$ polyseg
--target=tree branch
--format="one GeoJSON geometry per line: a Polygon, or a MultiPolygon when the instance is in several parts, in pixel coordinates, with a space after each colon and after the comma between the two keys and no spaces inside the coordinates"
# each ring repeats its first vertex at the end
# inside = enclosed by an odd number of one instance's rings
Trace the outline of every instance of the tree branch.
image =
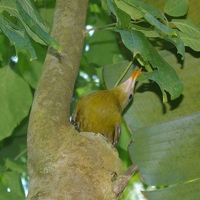
{"type": "Polygon", "coordinates": [[[73,91],[74,84],[78,71],[82,50],[84,38],[84,29],[88,0],[75,1],[71,0],[57,0],[53,26],[52,35],[61,45],[61,54],[57,53],[54,49],[49,48],[44,65],[43,73],[36,92],[29,123],[28,138],[28,168],[30,181],[28,199],[46,199],[50,200],[59,199],[115,199],[112,186],[112,172],[119,174],[123,173],[123,168],[117,152],[112,146],[105,141],[104,137],[98,134],[86,133],[78,133],[71,124],[69,120],[70,112],[70,107],[73,91]]]}

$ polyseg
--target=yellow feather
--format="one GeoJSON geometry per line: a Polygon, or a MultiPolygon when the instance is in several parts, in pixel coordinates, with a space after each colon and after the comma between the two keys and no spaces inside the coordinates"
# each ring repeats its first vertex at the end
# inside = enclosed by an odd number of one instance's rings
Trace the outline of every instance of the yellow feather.
{"type": "Polygon", "coordinates": [[[136,70],[132,76],[132,77],[120,85],[115,88],[111,90],[106,90],[98,91],[80,98],[77,104],[74,112],[72,118],[72,122],[79,131],[89,132],[100,133],[106,137],[115,147],[117,143],[120,135],[121,113],[125,107],[129,102],[131,100],[130,95],[132,95],[135,82],[135,80],[139,74],[141,70],[136,70]]]}

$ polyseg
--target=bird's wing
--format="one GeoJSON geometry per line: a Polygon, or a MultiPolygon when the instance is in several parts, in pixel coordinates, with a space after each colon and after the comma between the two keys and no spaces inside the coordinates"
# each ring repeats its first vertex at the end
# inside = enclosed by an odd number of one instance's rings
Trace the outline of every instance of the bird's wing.
{"type": "Polygon", "coordinates": [[[119,124],[115,126],[115,131],[113,140],[113,144],[112,142],[113,146],[115,146],[116,147],[120,136],[121,128],[120,124],[119,124]]]}
{"type": "Polygon", "coordinates": [[[72,117],[71,122],[73,126],[74,124],[75,129],[80,132],[80,130],[79,126],[77,122],[78,121],[77,118],[77,113],[76,109],[75,109],[72,115],[72,117]]]}

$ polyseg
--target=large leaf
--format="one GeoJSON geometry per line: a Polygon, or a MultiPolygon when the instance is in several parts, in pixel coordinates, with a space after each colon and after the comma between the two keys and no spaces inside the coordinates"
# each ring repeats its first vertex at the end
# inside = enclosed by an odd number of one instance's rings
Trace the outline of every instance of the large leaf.
{"type": "MultiPolygon", "coordinates": [[[[132,159],[134,163],[138,165],[141,177],[143,181],[149,185],[159,186],[160,185],[171,185],[183,183],[190,181],[191,182],[186,184],[189,188],[191,183],[194,186],[190,188],[190,199],[194,199],[195,195],[200,196],[200,191],[196,192],[198,184],[195,186],[192,181],[200,178],[200,173],[199,169],[200,165],[200,158],[199,160],[200,150],[199,146],[200,144],[200,136],[199,132],[200,126],[200,113],[190,115],[173,121],[164,123],[149,127],[138,130],[134,135],[134,142],[130,144],[129,149],[130,154],[132,159]]],[[[179,189],[178,193],[175,186],[172,190],[176,191],[176,195],[172,198],[179,199],[184,199],[185,192],[179,189]]],[[[166,195],[163,195],[161,199],[171,199],[166,190],[166,195]]]]}
{"type": "Polygon", "coordinates": [[[163,101],[166,101],[166,96],[165,91],[168,91],[170,94],[172,99],[179,97],[182,92],[183,88],[182,84],[179,80],[177,75],[173,68],[163,59],[153,47],[144,35],[144,34],[138,31],[132,30],[119,30],[117,31],[121,34],[122,40],[126,47],[133,52],[135,56],[140,55],[142,58],[144,62],[144,66],[148,66],[149,62],[154,69],[155,70],[146,77],[158,83],[163,94],[163,101]]]}
{"type": "Polygon", "coordinates": [[[160,185],[167,185],[180,183],[195,179],[200,178],[200,171],[198,170],[200,166],[200,161],[199,157],[200,153],[200,148],[198,148],[200,144],[200,136],[199,132],[200,126],[200,113],[196,113],[198,114],[188,115],[188,116],[171,121],[138,130],[134,135],[134,142],[130,144],[129,149],[132,159],[134,163],[138,164],[141,176],[143,181],[148,184],[157,186],[160,185]]]}
{"type": "Polygon", "coordinates": [[[0,136],[0,140],[1,140],[11,135],[13,130],[21,121],[24,117],[28,115],[32,101],[32,94],[30,89],[27,83],[13,70],[8,66],[5,67],[1,68],[0,69],[0,94],[1,92],[0,99],[0,131],[1,129],[0,136]]]}

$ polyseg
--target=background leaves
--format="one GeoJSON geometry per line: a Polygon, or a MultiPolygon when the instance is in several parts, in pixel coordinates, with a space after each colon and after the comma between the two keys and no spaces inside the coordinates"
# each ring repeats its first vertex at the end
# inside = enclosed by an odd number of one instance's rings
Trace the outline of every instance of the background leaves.
{"type": "Polygon", "coordinates": [[[37,58],[35,51],[28,36],[28,35],[35,41],[44,45],[48,45],[53,47],[57,50],[60,51],[60,47],[58,43],[48,34],[49,30],[45,23],[40,16],[38,12],[30,0],[23,1],[21,0],[1,0],[0,5],[0,9],[1,15],[0,13],[1,24],[0,28],[8,38],[12,41],[14,46],[15,46],[16,51],[16,55],[20,51],[25,48],[29,51],[31,58],[31,60],[37,58]],[[13,16],[17,18],[23,25],[23,29],[19,24],[15,25],[12,21],[13,16]],[[9,13],[12,17],[8,16],[7,13],[9,13]]]}
{"type": "MultiPolygon", "coordinates": [[[[132,161],[139,164],[140,175],[150,186],[142,185],[137,176],[132,178],[141,188],[137,192],[151,188],[151,184],[159,186],[152,191],[142,193],[150,199],[196,199],[199,195],[199,174],[195,167],[199,165],[198,158],[199,135],[197,131],[200,108],[199,101],[199,49],[199,1],[190,2],[189,11],[187,1],[183,1],[178,5],[186,7],[175,10],[167,10],[174,7],[174,1],[160,1],[146,0],[147,5],[143,1],[131,0],[111,1],[107,0],[108,5],[104,2],[94,0],[89,3],[88,11],[87,24],[93,27],[101,27],[109,25],[105,30],[98,31],[86,36],[85,49],[81,63],[79,75],[77,79],[72,107],[72,112],[75,103],[81,94],[105,88],[101,73],[103,68],[104,79],[107,87],[112,88],[126,69],[133,55],[137,55],[134,64],[138,66],[144,65],[145,70],[138,80],[133,101],[124,113],[124,121],[122,125],[122,134],[118,147],[119,153],[126,168],[131,164],[126,150],[131,136],[135,140],[129,147],[131,154],[132,161]],[[168,98],[168,103],[163,103],[163,94],[170,98],[167,87],[174,98],[179,97],[173,101],[168,98]],[[173,12],[183,17],[171,20],[169,15],[173,16],[173,12]],[[176,92],[173,87],[174,83],[180,86],[176,92]],[[190,161],[193,167],[188,173],[190,161]],[[122,34],[112,31],[118,29],[122,34]],[[172,183],[179,184],[168,187],[172,183]],[[163,74],[157,74],[159,69],[163,74]],[[145,162],[149,164],[146,169],[145,162]],[[168,14],[163,15],[163,10],[168,14]],[[113,28],[113,22],[117,24],[113,28]],[[188,9],[187,18],[185,14],[188,9]],[[124,36],[126,32],[129,36],[124,36]],[[184,87],[182,92],[182,83],[184,87]],[[157,81],[158,85],[153,81],[157,81]]],[[[48,42],[42,38],[49,29],[46,23],[42,20],[30,1],[8,1],[2,0],[0,4],[1,18],[1,29],[10,33],[10,40],[4,35],[0,34],[0,134],[1,138],[0,147],[0,194],[5,199],[25,199],[20,178],[28,179],[25,168],[26,160],[26,136],[29,112],[34,92],[41,74],[43,62],[45,58],[47,48],[35,42],[43,44],[48,42]],[[11,58],[16,54],[10,42],[16,46],[19,60],[16,64],[11,58]],[[36,56],[33,51],[37,52],[38,59],[30,62],[30,55],[33,60],[36,56]],[[5,3],[9,6],[7,11],[3,6],[5,3]],[[13,188],[11,192],[7,191],[8,187],[13,188]],[[12,177],[16,178],[12,184],[12,177]]],[[[48,23],[52,24],[55,1],[49,1],[36,0],[34,4],[48,23]]],[[[124,198],[134,199],[131,195],[133,191],[132,182],[124,193],[124,198]]],[[[134,69],[132,65],[121,81],[126,80],[134,69]]]]}

